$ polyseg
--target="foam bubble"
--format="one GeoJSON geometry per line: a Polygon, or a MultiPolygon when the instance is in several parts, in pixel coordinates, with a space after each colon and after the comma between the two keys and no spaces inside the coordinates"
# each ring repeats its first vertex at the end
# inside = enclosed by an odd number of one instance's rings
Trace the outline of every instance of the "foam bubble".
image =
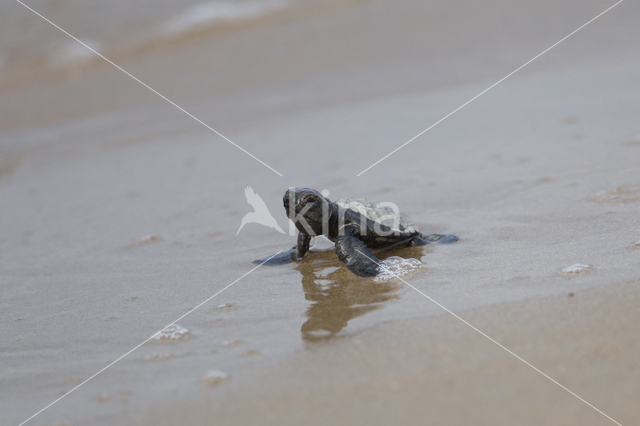
{"type": "Polygon", "coordinates": [[[421,263],[419,260],[411,258],[406,259],[396,256],[392,256],[380,262],[381,272],[373,280],[378,282],[390,280],[394,278],[401,277],[410,273],[421,267],[421,263]]]}
{"type": "Polygon", "coordinates": [[[572,265],[566,267],[561,270],[561,275],[576,275],[588,273],[592,271],[593,267],[589,265],[577,263],[577,264],[572,265]]]}
{"type": "Polygon", "coordinates": [[[590,197],[590,200],[599,203],[631,203],[640,201],[640,187],[634,186],[635,187],[621,186],[613,189],[600,191],[595,194],[595,196],[590,197]]]}
{"type": "Polygon", "coordinates": [[[163,330],[152,337],[152,340],[159,340],[157,341],[166,340],[179,340],[188,337],[189,333],[187,329],[176,324],[172,324],[163,330]]]}

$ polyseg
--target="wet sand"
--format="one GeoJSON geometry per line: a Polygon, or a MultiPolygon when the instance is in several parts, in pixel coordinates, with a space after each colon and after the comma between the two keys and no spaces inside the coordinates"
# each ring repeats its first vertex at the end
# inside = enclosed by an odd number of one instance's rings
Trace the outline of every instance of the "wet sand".
{"type": "MultiPolygon", "coordinates": [[[[421,259],[422,267],[407,280],[625,425],[638,422],[637,351],[640,177],[639,74],[637,4],[624,3],[360,177],[355,175],[611,5],[601,1],[515,5],[505,2],[463,3],[302,1],[261,16],[157,40],[144,38],[184,10],[174,5],[146,17],[142,11],[105,32],[98,10],[82,9],[65,20],[65,6],[44,8],[72,33],[95,39],[109,57],[283,174],[278,176],[117,70],[94,60],[50,69],[47,53],[61,36],[24,10],[0,6],[17,17],[7,36],[0,82],[0,307],[2,325],[0,410],[9,425],[21,422],[253,268],[252,261],[292,246],[295,238],[252,223],[235,236],[243,216],[250,211],[243,189],[252,185],[282,227],[288,229],[280,199],[289,185],[328,189],[332,199],[352,196],[394,202],[425,231],[460,235],[458,244],[394,250],[382,255],[421,259]],[[20,23],[38,30],[21,39],[20,23]],[[586,264],[574,274],[564,268],[586,264]]],[[[299,265],[261,267],[177,323],[187,332],[146,344],[32,420],[31,424],[156,424],[211,423],[372,423],[525,424],[607,424],[606,419],[400,282],[375,283],[350,276],[331,252],[314,252],[299,265]]]]}
{"type": "MultiPolygon", "coordinates": [[[[556,424],[606,425],[614,423],[449,314],[431,318],[386,323],[346,338],[310,347],[274,366],[258,371],[248,371],[235,378],[236,383],[210,388],[203,384],[200,399],[140,416],[138,424],[174,425],[185,424],[326,424],[469,424],[480,425],[513,424],[525,425],[556,424]]],[[[635,424],[638,419],[637,401],[640,396],[637,329],[640,324],[640,280],[613,284],[581,292],[495,305],[487,308],[461,311],[456,313],[622,424],[635,424]]],[[[428,300],[416,293],[407,296],[420,298],[428,305],[428,300]]]]}

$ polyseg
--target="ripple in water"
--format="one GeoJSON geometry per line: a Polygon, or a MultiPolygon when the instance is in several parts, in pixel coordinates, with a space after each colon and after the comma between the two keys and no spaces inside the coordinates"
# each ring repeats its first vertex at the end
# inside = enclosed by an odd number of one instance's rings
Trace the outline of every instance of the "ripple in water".
{"type": "Polygon", "coordinates": [[[207,2],[196,5],[189,8],[182,14],[169,21],[165,25],[165,30],[170,34],[181,34],[199,30],[209,27],[222,22],[228,22],[239,21],[258,17],[274,10],[282,8],[286,6],[286,1],[282,0],[259,0],[239,2],[237,1],[221,0],[207,2]]]}
{"type": "Polygon", "coordinates": [[[381,261],[380,266],[382,270],[373,280],[377,282],[388,281],[395,278],[404,276],[412,272],[421,267],[421,263],[419,260],[411,258],[407,259],[395,256],[393,256],[381,261]]]}
{"type": "Polygon", "coordinates": [[[173,358],[174,356],[170,354],[166,353],[160,353],[154,352],[150,354],[143,357],[142,359],[146,361],[150,361],[167,360],[173,358]]]}

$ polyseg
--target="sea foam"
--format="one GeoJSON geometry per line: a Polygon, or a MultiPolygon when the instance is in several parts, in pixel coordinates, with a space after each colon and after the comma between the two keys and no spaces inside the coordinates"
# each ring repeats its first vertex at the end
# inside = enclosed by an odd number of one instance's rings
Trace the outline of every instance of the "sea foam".
{"type": "Polygon", "coordinates": [[[419,260],[411,258],[405,259],[397,256],[393,256],[381,261],[380,265],[381,271],[374,279],[374,281],[381,282],[404,276],[412,272],[421,267],[421,263],[419,260]]]}

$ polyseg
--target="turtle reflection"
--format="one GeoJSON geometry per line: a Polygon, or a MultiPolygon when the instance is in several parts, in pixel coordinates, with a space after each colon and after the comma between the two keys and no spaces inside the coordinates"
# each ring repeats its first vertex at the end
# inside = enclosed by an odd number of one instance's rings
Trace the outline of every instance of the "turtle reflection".
{"type": "MultiPolygon", "coordinates": [[[[349,321],[373,311],[383,308],[385,302],[400,298],[397,293],[401,286],[396,280],[383,282],[376,282],[369,278],[356,277],[348,271],[336,257],[335,252],[316,252],[308,259],[303,260],[296,269],[302,273],[302,284],[306,299],[312,302],[306,312],[308,319],[301,327],[302,338],[307,341],[316,341],[330,339],[346,327],[349,321]]],[[[419,259],[424,252],[417,248],[404,249],[404,255],[411,254],[419,259]]],[[[388,252],[380,258],[386,258],[394,253],[388,252]]]]}

